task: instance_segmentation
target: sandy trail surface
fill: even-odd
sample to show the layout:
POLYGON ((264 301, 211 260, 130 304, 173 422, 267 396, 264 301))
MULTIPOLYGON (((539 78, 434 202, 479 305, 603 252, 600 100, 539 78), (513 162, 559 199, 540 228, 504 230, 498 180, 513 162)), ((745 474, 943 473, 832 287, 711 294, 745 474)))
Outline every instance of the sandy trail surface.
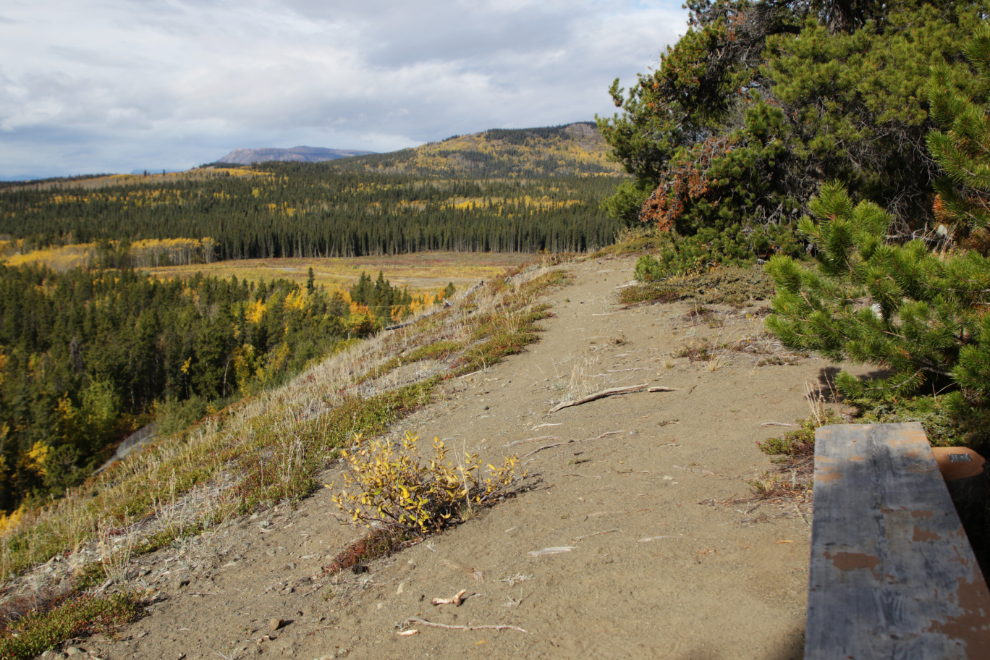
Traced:
MULTIPOLYGON (((127 628, 117 640, 90 638, 78 646, 102 658, 369 658, 575 658, 785 659, 802 657, 811 514, 793 505, 775 505, 752 499, 750 482, 772 466, 755 443, 787 430, 761 424, 809 417, 806 383, 817 387, 827 362, 808 356, 791 365, 757 366, 760 356, 724 350, 708 361, 676 357, 682 349, 752 337, 762 331, 761 303, 737 310, 718 306, 714 319, 691 318, 689 302, 624 308, 616 303, 616 288, 631 280, 634 258, 584 261, 566 266, 572 281, 549 295, 555 317, 546 321, 542 342, 484 372, 445 383, 437 400, 396 425, 391 434, 397 439, 407 431, 474 452, 495 463, 513 452, 536 478, 534 488, 478 514, 459 527, 369 565, 367 572, 325 576, 321 567, 363 531, 342 525, 333 517, 332 490, 322 489, 293 509, 286 505, 228 522, 177 547, 135 560, 139 584, 158 594, 148 616, 127 628), (554 404, 602 389, 647 383, 678 391, 622 394, 547 414, 554 404), (468 597, 462 605, 430 605, 431 598, 451 597, 463 589, 468 597), (465 628, 439 628, 409 619, 465 628), (284 623, 272 631, 272 618, 284 623)), ((321 475, 325 482, 340 481, 338 464, 321 475)))

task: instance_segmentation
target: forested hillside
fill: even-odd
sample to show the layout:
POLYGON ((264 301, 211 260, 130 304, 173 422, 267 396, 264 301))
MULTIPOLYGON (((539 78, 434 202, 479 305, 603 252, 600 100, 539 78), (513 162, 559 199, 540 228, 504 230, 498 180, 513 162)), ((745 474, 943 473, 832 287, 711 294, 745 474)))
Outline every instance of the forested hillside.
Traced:
POLYGON ((345 173, 324 164, 270 163, 258 167, 262 177, 220 177, 84 189, 12 190, 0 193, 0 235, 28 239, 25 249, 108 240, 212 239, 217 260, 298 256, 355 256, 435 250, 460 251, 578 251, 611 243, 620 224, 600 211, 600 202, 616 184, 612 177, 565 177, 534 180, 432 179, 402 175, 345 173))
POLYGON ((124 267, 111 270, 75 268, 61 274, 39 266, 5 267, 0 263, 0 510, 9 512, 25 498, 55 495, 88 477, 120 439, 157 416, 160 424, 177 426, 197 420, 212 405, 277 384, 348 339, 361 337, 406 315, 414 305, 428 303, 394 287, 379 274, 377 281, 364 274, 352 291, 329 293, 311 285, 306 289, 285 280, 256 283, 197 276, 189 280, 160 281, 124 267))
MULTIPOLYGON (((610 244, 621 224, 601 211, 601 202, 616 185, 619 166, 606 160, 606 146, 592 124, 575 124, 567 126, 519 130, 492 130, 390 154, 362 156, 321 163, 265 163, 249 168, 208 167, 177 176, 105 177, 95 184, 84 180, 10 186, 0 192, 0 238, 25 241, 7 252, 108 240, 145 241, 141 253, 155 257, 154 241, 195 241, 202 260, 395 254, 430 250, 516 252, 581 251, 610 244)), ((176 244, 162 245, 159 256, 169 258, 176 244)))
POLYGON ((563 126, 526 129, 494 129, 471 135, 455 136, 414 149, 357 157, 335 162, 332 166, 341 171, 372 173, 397 173, 424 176, 491 178, 541 178, 550 176, 597 175, 611 176, 621 173, 621 168, 608 158, 607 146, 594 125, 590 123, 577 123, 563 126))

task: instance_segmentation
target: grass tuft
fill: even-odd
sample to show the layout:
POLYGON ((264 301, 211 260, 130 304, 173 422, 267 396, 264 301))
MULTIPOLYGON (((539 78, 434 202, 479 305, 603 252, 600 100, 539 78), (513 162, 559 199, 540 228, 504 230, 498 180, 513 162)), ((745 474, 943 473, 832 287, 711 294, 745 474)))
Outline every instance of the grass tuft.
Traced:
POLYGON ((31 659, 49 649, 53 649, 72 638, 95 633, 112 634, 121 627, 141 617, 144 609, 132 595, 117 594, 103 597, 85 595, 74 599, 57 602, 42 610, 33 610, 16 620, 7 622, 0 630, 0 658, 7 660, 31 659))

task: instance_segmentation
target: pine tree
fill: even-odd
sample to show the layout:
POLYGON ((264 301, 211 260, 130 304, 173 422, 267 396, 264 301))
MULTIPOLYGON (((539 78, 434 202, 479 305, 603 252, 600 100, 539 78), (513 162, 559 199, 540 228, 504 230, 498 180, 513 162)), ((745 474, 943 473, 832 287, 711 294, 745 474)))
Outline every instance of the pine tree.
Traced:
MULTIPOLYGON (((985 428, 990 418, 990 317, 985 311, 990 303, 990 258, 971 240, 954 245, 941 241, 916 239, 901 245, 886 240, 893 217, 876 205, 865 201, 855 206, 842 185, 827 184, 809 206, 819 222, 803 217, 798 228, 817 251, 818 270, 805 270, 788 257, 774 256, 768 267, 779 291, 766 326, 788 346, 819 351, 831 358, 878 364, 890 372, 884 379, 860 380, 843 371, 836 380, 840 391, 852 399, 877 400, 948 390, 947 405, 969 428, 985 428)), ((933 132, 929 140, 933 156, 949 177, 942 181, 936 207, 941 217, 967 238, 982 234, 986 226, 986 200, 990 199, 990 154, 986 147, 990 124, 987 110, 952 90, 945 67, 935 67, 928 91, 936 119, 950 127, 946 133, 933 132)), ((984 27, 969 50, 971 60, 985 75, 990 72, 990 29, 984 27)))
MULTIPOLYGON (((933 131, 928 135, 928 149, 947 175, 936 183, 935 216, 946 227, 943 231, 947 238, 950 230, 963 247, 976 250, 985 256, 990 254, 990 117, 986 109, 960 93, 953 83, 951 70, 944 64, 934 68, 932 77, 926 90, 931 106, 931 112, 936 121, 947 132, 933 131)), ((985 27, 976 34, 967 52, 968 58, 982 80, 990 85, 990 27, 985 27)))

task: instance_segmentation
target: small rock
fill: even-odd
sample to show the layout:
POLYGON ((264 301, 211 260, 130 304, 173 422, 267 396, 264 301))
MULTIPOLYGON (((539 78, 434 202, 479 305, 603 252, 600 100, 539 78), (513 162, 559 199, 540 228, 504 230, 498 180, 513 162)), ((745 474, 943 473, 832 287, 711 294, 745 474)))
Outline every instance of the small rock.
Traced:
POLYGON ((294 563, 289 563, 286 565, 286 569, 289 570, 293 570, 296 568, 296 564, 293 562, 294 563))
POLYGON ((69 646, 64 649, 64 653, 68 656, 74 656, 83 654, 85 651, 77 647, 73 646, 69 646))
POLYGON ((285 624, 284 620, 278 617, 270 619, 269 624, 269 629, 274 632, 282 628, 285 624))

